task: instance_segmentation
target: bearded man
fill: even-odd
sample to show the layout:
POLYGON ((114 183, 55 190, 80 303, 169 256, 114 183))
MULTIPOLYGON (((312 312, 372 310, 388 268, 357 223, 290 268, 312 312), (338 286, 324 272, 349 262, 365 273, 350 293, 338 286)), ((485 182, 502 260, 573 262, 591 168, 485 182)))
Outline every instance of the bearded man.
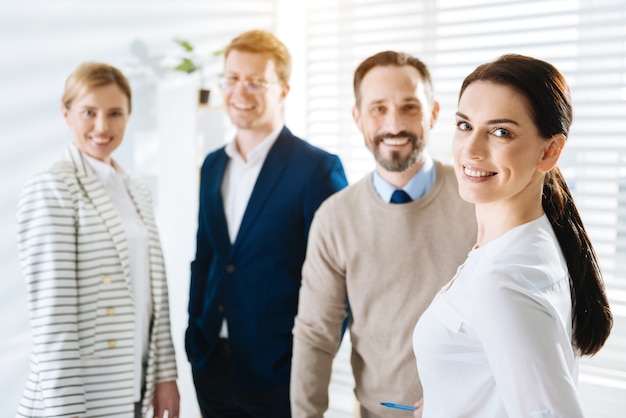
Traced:
POLYGON ((328 198, 316 212, 310 231, 294 330, 294 348, 290 387, 292 416, 296 418, 321 418, 328 407, 328 389, 333 361, 340 341, 342 325, 348 303, 351 311, 349 329, 352 346, 351 362, 355 381, 355 393, 360 405, 362 418, 385 417, 406 417, 407 411, 386 409, 380 402, 413 404, 423 397, 412 349, 412 329, 438 290, 449 280, 472 247, 476 234, 473 206, 460 199, 453 167, 433 159, 425 150, 430 132, 437 119, 440 104, 435 100, 430 73, 423 62, 407 53, 384 51, 369 57, 359 65, 354 76, 355 103, 353 117, 375 159, 375 170, 358 182, 328 198))

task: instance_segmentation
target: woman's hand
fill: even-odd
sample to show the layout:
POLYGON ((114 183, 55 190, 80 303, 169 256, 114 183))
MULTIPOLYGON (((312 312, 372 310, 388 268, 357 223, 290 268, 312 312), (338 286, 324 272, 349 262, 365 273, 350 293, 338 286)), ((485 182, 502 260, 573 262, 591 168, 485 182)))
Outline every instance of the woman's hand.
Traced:
POLYGON ((156 383, 153 401, 154 414, 154 418, 164 418, 166 409, 168 412, 168 418, 179 418, 180 397, 177 386, 176 381, 167 381, 165 382, 156 383))
POLYGON ((413 414, 414 418, 422 418, 423 406, 423 397, 422 399, 414 404, 414 406, 416 409, 413 414))

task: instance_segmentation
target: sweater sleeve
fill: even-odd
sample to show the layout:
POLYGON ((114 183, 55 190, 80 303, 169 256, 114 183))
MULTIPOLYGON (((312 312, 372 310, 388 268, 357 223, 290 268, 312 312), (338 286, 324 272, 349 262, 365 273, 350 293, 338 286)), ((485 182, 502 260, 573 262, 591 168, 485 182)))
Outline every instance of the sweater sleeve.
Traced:
POLYGON ((292 415, 298 418, 322 417, 328 406, 328 388, 330 380, 333 360, 339 346, 342 324, 346 316, 346 297, 345 266, 335 247, 331 228, 328 221, 332 219, 332 212, 323 204, 314 217, 309 235, 307 254, 303 267, 301 288, 299 298, 298 313, 295 319, 294 334, 294 342, 290 388, 292 415))
POLYGON ((28 182, 24 188, 20 197, 17 216, 18 228, 18 248, 22 271, 27 284, 29 314, 33 337, 33 366, 38 371, 36 384, 42 395, 46 416, 77 416, 86 412, 84 387, 80 370, 81 363, 78 341, 75 210, 70 190, 62 176, 46 173, 28 182))

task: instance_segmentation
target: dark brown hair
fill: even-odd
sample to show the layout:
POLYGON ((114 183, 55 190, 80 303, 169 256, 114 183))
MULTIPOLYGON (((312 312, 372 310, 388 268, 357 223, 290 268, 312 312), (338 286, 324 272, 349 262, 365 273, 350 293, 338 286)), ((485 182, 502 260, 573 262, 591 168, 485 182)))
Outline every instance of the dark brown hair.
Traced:
MULTIPOLYGON (((596 255, 566 182, 558 167, 554 167, 544 178, 542 205, 556 235, 568 266, 572 301, 573 344, 581 355, 593 355, 603 346, 610 333, 613 321, 596 255)), ((492 62, 481 65, 464 79, 459 97, 460 98, 468 85, 476 81, 486 81, 507 86, 515 90, 526 98, 530 114, 542 138, 549 139, 558 134, 562 134, 567 137, 573 118, 572 106, 569 88, 563 75, 552 65, 544 61, 522 55, 510 54, 503 56, 492 62)))
POLYGON ((403 66, 407 65, 416 68, 423 80, 426 96, 431 106, 434 102, 434 93, 431 75, 426 65, 420 60, 406 53, 393 51, 383 51, 371 56, 363 61, 355 70, 353 83, 356 105, 359 106, 361 101, 361 96, 360 87, 363 79, 369 71, 378 66, 403 66))

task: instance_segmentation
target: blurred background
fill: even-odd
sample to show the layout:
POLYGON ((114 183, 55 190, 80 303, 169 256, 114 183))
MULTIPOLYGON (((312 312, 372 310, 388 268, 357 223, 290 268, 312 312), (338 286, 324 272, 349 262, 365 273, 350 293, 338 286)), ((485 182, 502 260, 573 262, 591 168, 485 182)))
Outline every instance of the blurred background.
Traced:
MULTIPOLYGON (((195 250, 198 168, 205 154, 233 138, 221 104, 218 86, 223 57, 216 55, 237 33, 256 28, 271 30, 285 42, 294 57, 291 90, 286 104, 285 121, 294 133, 341 157, 351 184, 373 169, 373 161, 351 119, 353 71, 362 59, 384 49, 404 50, 421 58, 429 65, 442 110, 428 150, 438 158, 448 159, 458 90, 464 76, 478 65, 505 53, 521 53, 550 61, 564 72, 572 89, 576 116, 561 164, 600 258, 616 323, 607 346, 593 358, 582 360, 579 386, 587 417, 622 417, 626 407, 626 0, 277 0, 20 0, 0 0, 0 176, 0 368, 0 417, 13 417, 27 376, 31 340, 24 283, 17 258, 15 212, 20 189, 26 180, 58 159, 71 139, 60 113, 60 99, 65 79, 79 63, 89 60, 104 61, 119 67, 129 76, 133 89, 133 112, 124 142, 114 156, 126 169, 140 175, 152 189, 168 269, 174 339, 177 348, 183 418, 199 416, 183 345, 190 263, 195 250), (202 65, 202 70, 188 74, 174 69, 186 56, 202 65), (208 104, 198 104, 199 88, 212 90, 208 104), (186 40, 195 48, 190 54, 176 43, 178 39, 186 40)), ((344 342, 335 362, 328 417, 353 417, 354 411, 348 340, 344 342)))

